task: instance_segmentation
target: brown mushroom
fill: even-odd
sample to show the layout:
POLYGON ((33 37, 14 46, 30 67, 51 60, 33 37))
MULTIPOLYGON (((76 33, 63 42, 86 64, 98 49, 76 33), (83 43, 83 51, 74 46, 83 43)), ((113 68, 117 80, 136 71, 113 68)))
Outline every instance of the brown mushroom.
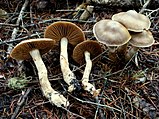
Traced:
MULTIPOLYGON (((115 14, 112 16, 112 20, 114 20, 120 22, 122 24, 131 32, 131 31, 136 32, 142 32, 144 30, 148 30, 150 27, 151 23, 148 17, 142 14, 138 13, 134 10, 129 10, 126 12, 122 12, 115 14)), ((117 51, 120 57, 122 57, 122 59, 125 58, 126 53, 128 44, 127 42, 126 44, 119 47, 117 51)))
POLYGON ((41 87, 42 91, 44 95, 51 103, 56 105, 57 107, 61 107, 62 105, 66 107, 67 105, 68 107, 69 102, 67 102, 67 100, 64 96, 60 94, 52 88, 50 83, 48 79, 47 70, 45 66, 45 65, 42 60, 41 55, 49 51, 54 46, 55 42, 54 40, 47 38, 39 38, 37 39, 31 39, 23 41, 16 45, 10 54, 12 58, 19 60, 27 60, 32 58, 35 64, 38 71, 39 80, 41 87))
POLYGON ((142 14, 138 13, 134 10, 129 10, 126 12, 122 12, 115 14, 112 16, 112 20, 118 21, 119 22, 125 26, 129 31, 140 32, 142 32, 144 29, 147 30, 150 28, 151 23, 148 17, 142 14))
POLYGON ((115 51, 116 53, 116 48, 114 51, 114 48, 121 46, 127 43, 131 38, 131 37, 127 29, 121 24, 119 22, 108 19, 104 19, 106 20, 101 20, 94 25, 93 27, 93 31, 94 35, 98 41, 104 44, 108 47, 109 51, 109 58, 113 60, 113 61, 117 60, 117 57, 115 51))
POLYGON ((95 58, 98 55, 102 52, 100 44, 97 41, 88 40, 84 41, 80 43, 74 48, 73 53, 73 58, 76 62, 80 64, 84 64, 86 61, 86 64, 82 79, 82 82, 84 90, 88 91, 89 92, 94 96, 97 96, 99 94, 100 90, 100 89, 95 90, 97 89, 90 83, 89 82, 89 77, 92 67, 92 63, 91 59, 95 58))
POLYGON ((69 85, 68 90, 70 92, 71 92, 77 88, 78 88, 79 84, 79 83, 74 74, 70 69, 69 67, 68 56, 67 49, 68 43, 69 43, 74 46, 81 42, 85 40, 85 37, 83 31, 76 25, 70 22, 62 21, 58 21, 60 22, 56 22, 48 26, 45 31, 44 35, 46 38, 50 38, 56 40, 56 42, 60 42, 60 50, 61 48, 60 57, 60 63, 61 69, 63 76, 65 82, 69 85))
POLYGON ((127 52, 126 57, 126 61, 130 60, 133 56, 138 50, 139 48, 150 47, 154 42, 155 41, 152 34, 149 30, 143 30, 143 31, 138 33, 132 32, 131 35, 132 37, 130 41, 129 42, 132 46, 130 50, 127 52))

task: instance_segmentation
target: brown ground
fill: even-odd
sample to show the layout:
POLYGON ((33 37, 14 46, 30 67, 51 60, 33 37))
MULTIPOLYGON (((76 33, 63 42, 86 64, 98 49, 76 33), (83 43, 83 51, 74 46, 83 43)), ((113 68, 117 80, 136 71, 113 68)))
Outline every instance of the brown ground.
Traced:
MULTIPOLYGON (((14 0, 1 0, 0 4, 1 8, 9 13, 9 18, 0 18, 0 23, 4 23, 0 27, 0 39, 1 37, 0 46, 0 119, 13 118, 22 119, 33 119, 37 118, 42 119, 78 119, 82 118, 91 119, 113 119, 111 118, 132 119, 138 118, 145 119, 159 119, 159 32, 158 34, 159 26, 159 10, 154 11, 155 8, 151 7, 146 11, 142 13, 146 15, 153 12, 149 17, 152 24, 150 29, 153 34, 155 41, 154 45, 148 48, 140 49, 137 55, 127 63, 121 61, 116 63, 111 62, 108 57, 107 47, 101 44, 103 51, 98 62, 93 65, 92 71, 90 77, 91 83, 93 83, 96 87, 101 89, 101 93, 97 98, 93 98, 90 94, 82 90, 80 91, 76 91, 70 94, 66 91, 68 87, 62 79, 62 77, 59 65, 59 51, 53 50, 43 56, 43 60, 47 67, 50 80, 54 89, 59 91, 66 97, 67 97, 71 105, 66 109, 62 109, 51 105, 44 97, 41 92, 38 81, 37 74, 33 61, 23 61, 20 65, 17 61, 7 57, 9 53, 7 53, 8 44, 16 45, 21 40, 31 37, 30 35, 34 35, 32 38, 42 37, 46 26, 58 20, 54 18, 64 19, 72 22, 76 24, 84 31, 91 31, 96 19, 98 22, 100 19, 109 18, 114 14, 121 11, 125 11, 132 8, 107 7, 98 5, 95 5, 94 14, 89 18, 87 22, 76 19, 72 19, 74 12, 60 11, 69 8, 74 10, 81 2, 80 0, 73 2, 69 0, 67 5, 66 1, 59 0, 58 2, 54 0, 50 0, 46 7, 43 2, 42 9, 39 1, 34 0, 27 5, 25 12, 22 19, 23 19, 17 27, 16 22, 24 1, 14 0), (30 80, 28 84, 25 88, 19 90, 15 90, 8 87, 7 82, 13 77, 24 77, 30 80), (5 42, 11 40, 11 36, 14 28, 19 28, 15 40, 7 43, 5 42), (136 74, 138 76, 147 77, 145 82, 134 83, 137 81, 136 74), (117 109, 105 108, 109 106, 117 109), (54 79, 60 79, 55 81, 54 79)), ((79 65, 69 56, 70 68, 74 69, 77 79, 81 79, 84 66, 78 69, 79 65)), ((85 32, 88 39, 95 40, 95 38, 91 32, 87 33, 85 32)), ((71 56, 72 47, 69 47, 69 55, 71 56)), ((139 11, 140 8, 134 8, 139 11)))

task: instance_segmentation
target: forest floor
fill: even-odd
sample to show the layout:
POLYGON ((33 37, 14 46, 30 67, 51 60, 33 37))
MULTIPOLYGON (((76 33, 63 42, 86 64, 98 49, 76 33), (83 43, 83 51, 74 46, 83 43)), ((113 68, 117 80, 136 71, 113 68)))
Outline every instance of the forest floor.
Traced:
MULTIPOLYGON (((99 60, 93 64, 92 70, 90 76, 90 81, 97 89, 101 89, 100 94, 96 97, 91 97, 93 96, 84 90, 76 91, 69 93, 67 91, 67 85, 63 80, 62 74, 60 68, 60 64, 59 59, 60 55, 59 50, 52 50, 42 56, 42 58, 47 68, 50 82, 51 82, 53 88, 61 93, 69 100, 70 104, 67 108, 59 108, 49 103, 49 102, 43 95, 40 88, 37 71, 32 60, 19 62, 9 57, 10 51, 8 48, 12 48, 21 41, 30 38, 42 38, 46 27, 52 23, 58 21, 68 21, 74 23, 84 31, 86 38, 92 40, 96 40, 93 34, 92 29, 94 24, 102 19, 111 19, 112 15, 119 12, 133 9, 133 7, 128 8, 107 6, 96 4, 92 4, 94 7, 93 14, 86 20, 79 20, 80 13, 77 14, 75 9, 82 3, 80 0, 74 1, 68 0, 64 1, 60 0, 58 2, 54 0, 47 1, 43 0, 35 0, 31 1, 27 0, 1 0, 0 4, 1 8, 7 12, 7 15, 0 15, 0 91, 0 119, 4 119, 8 118, 15 119, 72 119, 115 119, 119 118, 124 119, 159 119, 159 31, 159 8, 144 8, 143 14, 147 15, 150 18, 151 24, 150 32, 151 31, 156 42, 151 47, 145 48, 141 48, 133 58, 128 62, 119 61, 115 63, 110 60, 108 56, 107 48, 104 44, 100 44, 102 48, 102 52, 99 56, 99 60), (13 77, 15 78, 28 80, 22 89, 18 89, 14 87, 10 87, 8 83, 13 77), (24 11, 20 10, 24 7, 24 11), (20 18, 19 19, 20 13, 22 13, 20 18)), ((80 81, 84 70, 84 65, 80 66, 71 58, 72 46, 69 50, 69 61, 71 70, 73 70, 78 80, 80 81)), ((142 8, 142 6, 134 9, 139 12, 142 8)))

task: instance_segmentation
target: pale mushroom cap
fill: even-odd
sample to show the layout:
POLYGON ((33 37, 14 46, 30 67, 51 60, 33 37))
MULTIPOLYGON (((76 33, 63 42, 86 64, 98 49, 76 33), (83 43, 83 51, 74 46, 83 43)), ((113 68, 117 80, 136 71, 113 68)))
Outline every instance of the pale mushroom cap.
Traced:
POLYGON ((84 64, 85 62, 85 57, 84 52, 87 51, 90 53, 90 58, 93 59, 94 58, 102 52, 101 46, 100 45, 97 41, 87 40, 85 41, 84 41, 80 43, 74 48, 73 53, 73 58, 76 62, 80 64, 84 64))
POLYGON ((10 55, 13 59, 22 60, 27 60, 32 58, 30 54, 28 53, 31 51, 35 49, 38 49, 41 55, 47 52, 54 47, 55 41, 53 39, 45 38, 39 38, 37 39, 33 39, 25 40, 16 45, 12 51, 10 55))
POLYGON ((128 42, 131 38, 131 37, 127 29, 121 24, 119 22, 108 19, 104 19, 106 20, 101 20, 94 25, 93 27, 93 31, 94 35, 98 41, 102 43, 107 45, 108 46, 119 46, 123 45, 128 42))
POLYGON ((129 10, 126 12, 122 12, 115 14, 112 16, 112 20, 118 21, 119 22, 125 26, 128 30, 136 32, 142 32, 144 29, 147 30, 150 28, 151 23, 148 17, 142 14, 138 13, 134 10, 129 10))
POLYGON ((75 45, 85 40, 85 36, 83 32, 80 27, 79 27, 75 24, 70 22, 62 21, 58 21, 60 22, 55 22, 48 26, 45 31, 44 33, 44 37, 53 39, 57 42, 58 42, 64 37, 66 37, 67 38, 69 43, 73 45, 75 45))
POLYGON ((144 31, 139 33, 135 33, 131 34, 132 38, 129 42, 130 44, 136 47, 147 47, 151 46, 154 42, 155 41, 151 32, 146 30, 144 30, 144 31))

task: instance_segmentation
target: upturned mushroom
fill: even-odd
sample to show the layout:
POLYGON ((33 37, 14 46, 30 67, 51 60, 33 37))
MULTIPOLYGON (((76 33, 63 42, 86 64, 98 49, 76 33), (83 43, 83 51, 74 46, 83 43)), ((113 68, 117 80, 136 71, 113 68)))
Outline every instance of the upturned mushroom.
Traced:
POLYGON ((152 34, 149 30, 143 30, 142 32, 136 33, 135 32, 131 33, 132 38, 131 39, 129 42, 132 46, 128 52, 127 53, 125 59, 126 57, 126 61, 130 60, 133 56, 139 49, 139 48, 150 47, 154 42, 155 41, 152 34))
POLYGON ((118 58, 116 53, 116 49, 120 46, 121 46, 127 43, 131 38, 131 37, 127 29, 121 24, 119 22, 108 19, 103 19, 105 20, 101 20, 94 25, 93 27, 93 31, 94 35, 98 41, 104 44, 108 47, 109 51, 109 58, 115 62, 118 58))
POLYGON ((54 40, 47 38, 39 38, 37 39, 31 39, 23 41, 16 45, 12 51, 10 55, 13 59, 20 60, 26 60, 33 59, 34 62, 36 66, 38 73, 39 80, 41 87, 42 91, 44 95, 51 103, 56 105, 58 107, 64 106, 65 107, 69 105, 69 103, 65 97, 56 91, 52 88, 50 83, 48 79, 48 76, 46 67, 43 61, 42 60, 41 55, 49 51, 54 46, 55 42, 54 40))
POLYGON ((129 10, 126 12, 122 12, 115 14, 112 16, 112 20, 117 21, 122 24, 130 31, 138 32, 142 32, 144 30, 148 30, 150 27, 151 23, 148 17, 142 14, 138 13, 134 10, 129 10))
POLYGON ((73 59, 78 63, 82 65, 83 64, 86 62, 86 64, 82 79, 82 81, 83 89, 89 92, 94 96, 96 96, 100 93, 100 89, 96 89, 95 86, 90 83, 89 82, 89 78, 92 67, 92 63, 91 59, 95 58, 98 55, 102 52, 100 44, 97 41, 87 40, 85 41, 84 41, 80 43, 74 48, 73 53, 73 59))
POLYGON ((69 85, 68 90, 70 92, 71 92, 79 87, 80 85, 74 74, 69 67, 68 56, 67 48, 68 44, 69 43, 74 46, 75 46, 79 43, 85 40, 85 37, 83 31, 76 25, 70 22, 62 21, 58 21, 60 22, 56 22, 48 26, 45 31, 44 35, 47 39, 48 38, 54 39, 58 44, 60 41, 60 63, 61 69, 63 76, 65 82, 69 85))

